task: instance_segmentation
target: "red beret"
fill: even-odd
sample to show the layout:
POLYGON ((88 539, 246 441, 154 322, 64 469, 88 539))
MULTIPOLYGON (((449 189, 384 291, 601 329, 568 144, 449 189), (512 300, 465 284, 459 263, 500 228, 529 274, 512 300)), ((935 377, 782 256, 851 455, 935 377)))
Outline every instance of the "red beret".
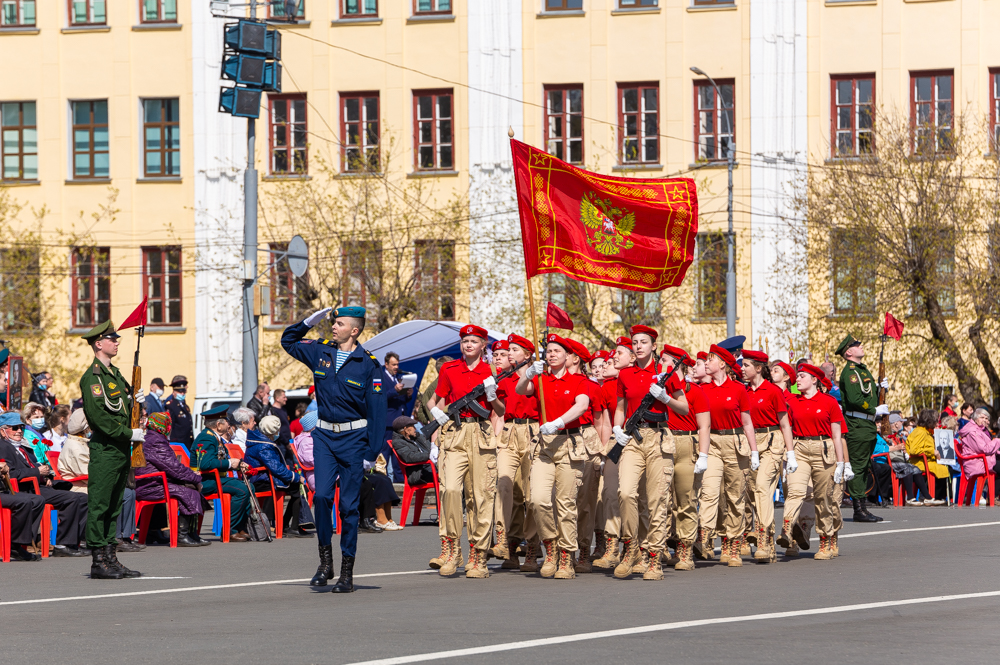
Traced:
POLYGON ((568 339, 566 340, 570 347, 572 352, 580 358, 582 362, 587 363, 591 361, 592 357, 588 349, 581 343, 575 340, 568 339))
POLYGON ((707 360, 708 355, 707 352, 702 351, 698 351, 696 355, 696 359, 704 361, 707 360))
POLYGON ((314 394, 315 390, 315 385, 310 385, 307 391, 307 396, 311 396, 314 394))
POLYGON ((633 325, 630 329, 630 333, 633 337, 637 334, 646 334, 650 336, 653 341, 657 340, 658 334, 655 329, 644 325, 639 324, 633 325))
POLYGON ((825 373, 819 368, 808 363, 800 363, 797 367, 797 372, 804 372, 813 375, 817 380, 821 382, 826 379, 825 373))
POLYGON ((546 338, 546 343, 554 343, 558 344, 563 347, 566 351, 572 353, 576 353, 573 349, 570 341, 555 334, 549 334, 546 338))
POLYGON ((491 349, 494 352, 500 350, 509 350, 509 342, 505 340, 498 340, 492 344, 491 349))
POLYGON ((777 361, 774 365, 782 368, 789 377, 794 380, 796 373, 794 369, 787 363, 783 361, 777 361))
POLYGON ((616 346, 623 346, 631 350, 632 350, 632 342, 631 338, 622 336, 617 338, 616 342, 616 346))
POLYGON ((761 351, 747 350, 743 350, 743 358, 747 360, 752 360, 757 362, 766 363, 768 362, 768 355, 761 351))
POLYGON ((484 340, 488 340, 488 334, 485 328, 470 324, 462 327, 460 330, 460 337, 471 336, 478 336, 484 340))
POLYGON ((596 359, 601 359, 608 362, 612 356, 612 352, 607 350, 599 350, 593 354, 591 362, 596 359))
POLYGON ((683 364, 690 367, 695 365, 695 361, 691 359, 688 353, 684 350, 680 348, 668 345, 664 345, 661 354, 662 355, 666 354, 681 360, 683 364))
POLYGON ((743 373, 741 367, 732 353, 716 344, 712 344, 710 347, 710 353, 715 355, 725 362, 732 369, 736 376, 742 379, 743 373))
POLYGON ((509 334, 507 339, 508 343, 516 344, 530 353, 534 353, 535 349, 534 345, 526 338, 515 334, 509 334))

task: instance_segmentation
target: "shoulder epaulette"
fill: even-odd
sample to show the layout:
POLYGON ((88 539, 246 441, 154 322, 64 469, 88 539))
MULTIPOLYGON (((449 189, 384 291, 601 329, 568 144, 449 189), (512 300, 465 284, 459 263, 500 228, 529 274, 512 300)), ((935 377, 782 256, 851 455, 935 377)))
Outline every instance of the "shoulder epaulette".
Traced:
POLYGON ((371 353, 366 350, 366 353, 368 356, 373 362, 377 367, 381 367, 381 365, 375 356, 371 353))
POLYGON ((100 373, 99 364, 96 360, 91 371, 93 375, 99 375, 100 373))

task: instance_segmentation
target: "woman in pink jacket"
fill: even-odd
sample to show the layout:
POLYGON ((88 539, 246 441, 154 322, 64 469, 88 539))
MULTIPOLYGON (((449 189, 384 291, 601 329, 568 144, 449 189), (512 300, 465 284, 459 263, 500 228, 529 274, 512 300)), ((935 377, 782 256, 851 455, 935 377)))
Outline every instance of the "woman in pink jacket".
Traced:
MULTIPOLYGON (((990 415, 985 408, 977 408, 974 413, 971 420, 965 424, 959 432, 959 436, 961 440, 961 454, 967 456, 972 455, 985 454, 988 467, 992 469, 996 463, 996 455, 1000 447, 1000 438, 991 439, 988 427, 990 415)), ((986 474, 982 458, 977 458, 963 461, 962 465, 965 475, 970 478, 986 474)), ((972 483, 968 486, 967 494, 971 494, 976 484, 972 483)), ((969 497, 962 497, 963 504, 969 497)))

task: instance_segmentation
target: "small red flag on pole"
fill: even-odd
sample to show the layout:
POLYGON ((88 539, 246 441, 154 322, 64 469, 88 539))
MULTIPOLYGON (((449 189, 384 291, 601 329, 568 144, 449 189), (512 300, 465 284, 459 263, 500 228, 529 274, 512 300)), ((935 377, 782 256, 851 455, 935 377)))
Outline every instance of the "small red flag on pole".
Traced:
POLYGON ((551 327, 564 329, 572 331, 574 329, 574 325, 568 313, 552 303, 550 301, 547 306, 546 321, 546 326, 551 327))
POLYGON ((887 311, 884 326, 884 334, 887 336, 892 338, 897 341, 900 341, 904 327, 904 323, 896 319, 887 311))
POLYGON ((148 298, 144 298, 142 302, 122 323, 118 328, 118 330, 122 330, 135 327, 145 326, 147 323, 147 316, 148 308, 147 304, 148 298))

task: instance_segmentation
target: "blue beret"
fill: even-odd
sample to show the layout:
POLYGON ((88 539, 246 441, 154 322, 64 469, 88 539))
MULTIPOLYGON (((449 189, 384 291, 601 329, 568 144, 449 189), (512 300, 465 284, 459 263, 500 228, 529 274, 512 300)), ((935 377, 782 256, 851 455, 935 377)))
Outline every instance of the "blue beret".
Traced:
POLYGON ((354 306, 348 306, 346 307, 341 307, 336 309, 333 314, 334 318, 339 317, 365 318, 366 314, 366 310, 364 307, 354 306))
POLYGON ((222 404, 209 409, 204 411, 199 414, 205 417, 213 417, 226 416, 227 412, 230 406, 226 404, 222 404))
POLYGON ((24 424, 19 413, 16 411, 8 411, 0 415, 0 427, 8 426, 20 425, 24 424))

